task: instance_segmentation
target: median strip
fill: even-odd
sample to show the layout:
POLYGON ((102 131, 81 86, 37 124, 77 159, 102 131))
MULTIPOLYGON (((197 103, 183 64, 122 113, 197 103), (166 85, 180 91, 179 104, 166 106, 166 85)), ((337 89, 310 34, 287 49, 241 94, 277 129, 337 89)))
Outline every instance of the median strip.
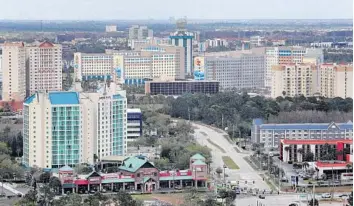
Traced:
POLYGON ((222 156, 222 159, 225 165, 230 169, 240 169, 238 165, 230 158, 232 157, 226 156, 222 156))
POLYGON ((223 153, 226 153, 226 151, 218 145, 213 142, 209 139, 206 140, 212 145, 218 149, 223 153))

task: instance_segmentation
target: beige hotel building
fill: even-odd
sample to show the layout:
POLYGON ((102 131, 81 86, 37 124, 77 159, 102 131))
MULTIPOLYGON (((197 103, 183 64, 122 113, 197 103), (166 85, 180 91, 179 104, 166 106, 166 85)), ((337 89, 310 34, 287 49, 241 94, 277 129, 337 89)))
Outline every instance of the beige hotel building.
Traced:
POLYGON ((2 66, 3 80, 2 101, 23 101, 26 96, 26 53, 24 43, 20 42, 14 43, 4 43, 2 49, 2 66))
POLYGON ((307 63, 305 64, 289 64, 277 65, 272 67, 272 86, 271 95, 274 99, 279 96, 288 96, 292 97, 297 95, 312 96, 317 95, 329 98, 339 97, 343 98, 352 97, 353 91, 353 73, 352 75, 353 65, 321 64, 318 68, 315 64, 307 63))

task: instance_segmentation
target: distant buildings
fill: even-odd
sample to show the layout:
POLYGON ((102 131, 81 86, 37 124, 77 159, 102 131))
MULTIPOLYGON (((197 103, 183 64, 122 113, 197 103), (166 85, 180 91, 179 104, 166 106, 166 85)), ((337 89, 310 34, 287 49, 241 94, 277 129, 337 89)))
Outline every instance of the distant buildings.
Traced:
POLYGON ((113 54, 113 66, 116 72, 121 73, 117 75, 127 84, 136 84, 143 83, 147 79, 161 78, 162 76, 175 79, 184 79, 185 75, 184 71, 185 65, 184 56, 184 51, 183 47, 179 47, 170 45, 146 45, 138 51, 108 51, 113 54))
POLYGON ((146 94, 157 95, 159 94, 169 96, 176 96, 181 95, 185 93, 197 93, 210 94, 214 94, 219 92, 219 82, 215 81, 181 81, 165 81, 161 80, 163 81, 149 81, 145 82, 145 92, 146 94))
POLYGON ((193 42, 194 34, 190 32, 188 32, 185 28, 186 21, 184 20, 179 20, 177 23, 177 30, 176 32, 171 34, 170 37, 172 45, 179 46, 184 48, 185 74, 187 75, 191 75, 193 70, 193 42))
POLYGON ((228 44, 227 40, 223 39, 210 39, 206 40, 206 45, 207 43, 208 47, 227 47, 228 45, 228 44))
POLYGON ((133 141, 137 139, 138 137, 142 136, 143 133, 142 128, 143 130, 142 123, 143 125, 142 117, 142 113, 140 109, 136 109, 127 109, 127 141, 133 141))
POLYGON ((141 40, 151 37, 149 38, 153 37, 153 30, 147 28, 149 27, 145 26, 133 25, 133 26, 129 28, 129 39, 140 40, 141 40))
POLYGON ((352 97, 353 93, 353 65, 323 64, 317 65, 309 63, 305 64, 285 64, 272 67, 272 84, 271 95, 274 99, 279 96, 288 96, 292 97, 297 95, 312 96, 316 95, 323 96, 328 98, 341 97, 343 98, 352 97))
POLYGON ((317 92, 322 96, 329 98, 340 97, 344 98, 353 97, 353 65, 349 65, 339 64, 341 65, 333 64, 320 64, 320 70, 313 71, 316 78, 314 78, 314 84, 317 88, 317 92))
POLYGON ((2 90, 2 101, 23 101, 26 96, 26 52, 24 43, 19 42, 17 43, 4 43, 2 50, 2 73, 3 77, 2 90))
POLYGON ((104 54, 105 53, 99 54, 75 53, 74 56, 74 61, 75 75, 76 79, 81 80, 79 81, 90 79, 98 79, 111 78, 111 76, 113 72, 113 57, 112 55, 104 54))
POLYGON ((300 95, 309 96, 313 96, 315 89, 313 82, 313 70, 316 70, 316 66, 312 64, 289 64, 283 65, 273 66, 272 71, 272 84, 271 95, 274 99, 279 96, 293 96, 300 95))
POLYGON ((273 148, 279 148, 280 140, 323 140, 352 140, 353 136, 353 123, 349 121, 350 122, 344 123, 310 123, 288 124, 264 124, 262 119, 254 119, 251 130, 251 142, 256 143, 264 144, 264 148, 268 149, 273 148))
POLYGON ((272 86, 272 67, 278 65, 282 64, 303 63, 312 63, 318 65, 324 63, 323 51, 320 49, 314 49, 302 47, 288 47, 283 46, 279 47, 269 47, 265 48, 266 62, 265 65, 266 66, 265 71, 265 86, 269 88, 272 86))
POLYGON ((264 37, 258 36, 251 36, 250 39, 250 43, 252 48, 255 47, 259 47, 264 46, 265 42, 264 37))
POLYGON ((62 91, 62 71, 63 67, 62 58, 62 49, 61 45, 57 44, 53 44, 49 42, 45 42, 28 45, 26 47, 26 58, 28 63, 27 74, 27 96, 33 94, 37 91, 62 91))
POLYGON ((25 100, 24 105, 23 139, 24 147, 23 164, 29 167, 37 166, 43 168, 59 168, 65 165, 72 166, 81 163, 86 163, 93 164, 95 155, 99 159, 107 156, 118 155, 125 155, 127 147, 126 145, 127 129, 126 102, 125 91, 115 91, 115 83, 111 83, 111 88, 105 88, 98 93, 58 92, 37 92, 25 100))
POLYGON ((203 56, 194 57, 195 63, 194 68, 202 71, 205 75, 204 80, 212 80, 220 82, 220 89, 225 90, 231 89, 254 88, 264 88, 264 77, 265 65, 264 52, 256 50, 251 50, 249 51, 241 51, 223 52, 207 53, 203 56))
POLYGON ((115 25, 106 25, 105 30, 107 32, 116 32, 117 30, 117 26, 115 25))

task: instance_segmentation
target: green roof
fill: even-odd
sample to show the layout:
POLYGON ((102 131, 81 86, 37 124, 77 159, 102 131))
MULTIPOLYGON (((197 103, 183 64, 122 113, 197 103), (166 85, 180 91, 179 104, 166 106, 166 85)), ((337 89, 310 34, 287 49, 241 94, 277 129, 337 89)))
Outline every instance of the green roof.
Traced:
POLYGON ((110 183, 123 183, 132 182, 136 181, 132 178, 124 178, 120 179, 115 178, 111 179, 107 179, 103 180, 102 181, 103 184, 110 183))
POLYGON ((205 161, 205 157, 204 157, 200 154, 198 153, 194 155, 190 158, 197 160, 201 160, 205 161))
POLYGON ((166 177, 160 177, 160 179, 158 180, 162 181, 177 180, 191 180, 193 179, 192 176, 178 176, 172 177, 174 176, 170 176, 166 177))
POLYGON ((192 165, 206 165, 206 163, 200 160, 196 160, 192 165))
POLYGON ((118 167, 119 169, 124 170, 130 172, 135 172, 144 165, 144 164, 149 161, 136 157, 130 157, 124 160, 122 165, 118 167))

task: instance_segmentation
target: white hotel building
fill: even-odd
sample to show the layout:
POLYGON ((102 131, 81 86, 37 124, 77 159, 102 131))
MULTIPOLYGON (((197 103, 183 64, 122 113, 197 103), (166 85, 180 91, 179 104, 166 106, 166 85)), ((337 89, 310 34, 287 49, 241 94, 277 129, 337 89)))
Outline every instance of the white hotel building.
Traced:
POLYGON ((98 79, 111 78, 111 76, 113 72, 113 57, 112 55, 101 53, 103 54, 97 54, 79 53, 75 53, 74 56, 74 66, 76 79, 80 81, 94 78, 98 79))
POLYGON ((24 149, 23 162, 25 166, 30 167, 37 166, 43 168, 59 168, 65 165, 73 166, 79 163, 85 163, 94 164, 94 154, 100 159, 107 156, 122 156, 126 154, 127 124, 126 107, 127 107, 125 91, 116 91, 115 83, 111 83, 110 88, 104 89, 96 93, 62 92, 37 92, 25 100, 24 104, 23 141, 24 149))

